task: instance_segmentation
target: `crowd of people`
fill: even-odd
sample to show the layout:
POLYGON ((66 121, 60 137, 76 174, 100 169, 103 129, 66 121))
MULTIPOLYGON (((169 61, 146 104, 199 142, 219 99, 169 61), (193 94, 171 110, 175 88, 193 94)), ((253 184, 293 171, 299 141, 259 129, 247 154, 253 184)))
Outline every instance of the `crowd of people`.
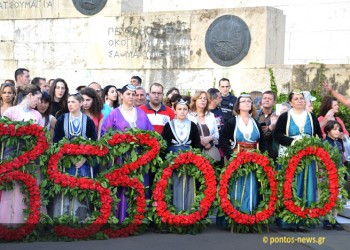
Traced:
MULTIPOLYGON (((14 121, 26 121, 31 120, 35 123, 47 128, 50 132, 53 144, 64 138, 70 139, 80 136, 93 140, 97 140, 110 129, 118 131, 124 131, 129 128, 157 131, 167 143, 167 152, 176 152, 193 148, 199 149, 213 159, 217 168, 223 167, 235 151, 258 149, 263 152, 267 151, 270 158, 275 159, 304 136, 316 136, 330 143, 342 153, 344 150, 342 142, 344 135, 349 135, 342 120, 337 116, 339 101, 350 108, 350 100, 335 91, 330 84, 325 83, 324 87, 333 96, 325 96, 322 101, 318 117, 313 113, 312 102, 316 99, 307 91, 293 90, 288 97, 288 103, 279 104, 279 110, 272 109, 276 104, 276 94, 270 90, 235 96, 231 93, 231 84, 229 79, 223 77, 218 83, 218 88, 197 91, 193 96, 185 96, 175 87, 168 90, 164 96, 164 86, 159 83, 151 83, 147 92, 142 86, 142 79, 138 76, 133 76, 128 84, 121 86, 108 85, 103 88, 99 83, 93 82, 86 86, 79 86, 75 91, 70 91, 69 86, 65 80, 61 78, 47 80, 42 77, 36 77, 31 80, 29 70, 22 68, 15 70, 15 81, 7 80, 1 85, 1 104, 0 117, 7 117, 14 121)), ((236 204, 238 210, 251 214, 259 204, 259 185, 254 171, 234 182, 231 191, 232 204, 236 204)), ((21 185, 16 183, 14 189, 0 192, 0 223, 23 223, 23 196, 20 191, 21 185)), ((173 178, 173 203, 177 211, 189 210, 194 202, 196 183, 191 176, 180 176, 174 171, 173 178)), ((307 199, 308 206, 317 200, 317 180, 315 163, 311 162, 307 173, 301 172, 297 177, 297 196, 307 199), (307 176, 306 186, 303 176, 307 176), (304 192, 309 195, 303 197, 304 192)), ((72 202, 62 196, 54 198, 48 210, 49 215, 56 216, 66 214, 72 202)), ((65 169, 67 174, 94 178, 94 173, 86 160, 82 160, 65 169)), ((117 191, 120 201, 118 207, 118 218, 121 222, 125 219, 127 204, 124 188, 117 191)), ((85 211, 81 217, 90 215, 88 205, 76 200, 74 210, 85 211)), ((304 230, 303 225, 291 225, 282 221, 279 225, 296 230, 304 230)), ((342 229, 338 223, 333 224, 325 220, 324 229, 342 229)), ((145 185, 150 185, 152 176, 148 174, 144 179, 145 185)), ((4 159, 14 149, 6 148, 3 155, 4 159)))

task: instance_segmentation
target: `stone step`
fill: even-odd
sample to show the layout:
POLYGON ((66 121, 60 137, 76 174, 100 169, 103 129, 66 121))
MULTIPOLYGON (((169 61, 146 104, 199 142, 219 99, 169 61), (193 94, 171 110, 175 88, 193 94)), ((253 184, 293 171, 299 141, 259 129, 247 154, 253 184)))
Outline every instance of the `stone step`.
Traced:
POLYGON ((344 217, 350 218, 350 199, 345 206, 344 205, 343 211, 339 212, 338 214, 344 217))
POLYGON ((342 225, 345 231, 350 231, 350 200, 348 200, 347 204, 344 206, 342 211, 338 213, 337 219, 338 223, 342 225))
POLYGON ((339 216, 338 214, 337 218, 337 222, 342 225, 342 226, 344 229, 345 230, 349 232, 350 232, 350 219, 345 217, 339 216))

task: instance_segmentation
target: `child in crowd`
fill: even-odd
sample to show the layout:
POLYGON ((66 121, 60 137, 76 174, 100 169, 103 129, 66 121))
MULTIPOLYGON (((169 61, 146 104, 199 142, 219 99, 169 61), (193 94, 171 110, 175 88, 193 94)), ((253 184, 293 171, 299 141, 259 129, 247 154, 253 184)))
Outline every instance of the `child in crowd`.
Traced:
POLYGON ((50 134, 51 135, 50 142, 52 142, 52 140, 54 132, 54 128, 57 120, 56 119, 53 115, 50 114, 51 108, 51 102, 52 98, 51 97, 47 92, 43 92, 41 102, 37 104, 37 105, 36 109, 39 111, 42 116, 42 121, 40 125, 43 127, 46 127, 50 134))
MULTIPOLYGON (((326 125, 324 128, 324 133, 325 131, 326 136, 323 141, 325 141, 329 142, 332 146, 337 148, 342 155, 343 155, 343 146, 340 140, 338 140, 338 139, 343 131, 341 125, 338 121, 334 120, 330 120, 326 125)), ((323 229, 328 230, 336 229, 337 230, 343 230, 343 228, 337 221, 333 224, 327 219, 325 219, 323 223, 323 229)), ((333 215, 336 220, 337 214, 337 211, 333 210, 333 215)), ((343 162, 343 157, 342 159, 342 164, 343 162)))

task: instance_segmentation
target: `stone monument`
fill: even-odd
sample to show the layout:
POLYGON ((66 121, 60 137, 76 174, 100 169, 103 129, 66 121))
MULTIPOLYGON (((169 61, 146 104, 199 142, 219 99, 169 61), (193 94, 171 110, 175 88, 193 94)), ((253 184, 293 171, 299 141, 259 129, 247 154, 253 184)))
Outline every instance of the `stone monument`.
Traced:
POLYGON ((285 15, 280 10, 268 7, 225 9, 147 13, 142 13, 142 0, 127 1, 121 0, 95 1, 56 1, 52 0, 32 1, 15 1, 4 5, 4 1, 0 1, 0 67, 4 70, 0 71, 0 80, 12 78, 16 67, 27 67, 33 76, 43 76, 49 78, 64 77, 72 89, 79 85, 86 85, 93 81, 99 82, 103 85, 114 84, 119 87, 129 81, 132 75, 142 76, 146 90, 151 82, 160 82, 168 88, 175 85, 185 92, 212 87, 222 77, 230 78, 235 92, 248 91, 254 89, 259 82, 268 86, 266 66, 272 64, 283 64, 285 15), (227 25, 226 20, 235 20, 232 27, 227 25), (260 72, 264 72, 262 80, 260 72))

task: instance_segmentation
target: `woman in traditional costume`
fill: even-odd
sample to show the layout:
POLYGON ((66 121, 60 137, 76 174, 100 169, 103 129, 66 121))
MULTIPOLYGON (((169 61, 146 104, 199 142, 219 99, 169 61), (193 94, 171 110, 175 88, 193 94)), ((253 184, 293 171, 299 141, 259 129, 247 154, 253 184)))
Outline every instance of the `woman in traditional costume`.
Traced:
MULTIPOLYGON (((95 125, 91 118, 81 112, 83 101, 83 97, 79 94, 75 94, 68 97, 68 107, 69 113, 66 113, 60 116, 57 121, 55 126, 54 133, 53 142, 57 143, 64 138, 71 140, 76 137, 80 137, 81 136, 87 139, 96 140, 97 136, 95 125)), ((66 214, 73 215, 79 218, 79 221, 84 221, 91 213, 90 205, 86 200, 81 202, 75 197, 72 199, 63 195, 63 194, 55 196, 53 203, 53 217, 61 216, 66 214)), ((77 177, 86 177, 93 178, 93 168, 88 163, 85 158, 64 169, 64 172, 77 177)))
MULTIPOLYGON (((172 152, 176 153, 180 151, 190 150, 190 147, 195 148, 200 148, 200 139, 198 130, 196 124, 188 119, 187 116, 189 109, 189 104, 185 101, 183 99, 179 99, 174 105, 174 109, 176 118, 172 120, 165 124, 162 134, 162 136, 167 143, 167 152, 172 152)), ((175 205, 177 212, 184 210, 189 211, 194 203, 195 191, 196 191, 194 178, 186 175, 178 176, 178 171, 175 170, 172 177, 173 179, 173 204, 175 205)))
MULTIPOLYGON (((273 137, 275 141, 279 144, 279 155, 284 155, 285 147, 293 146, 295 142, 305 136, 317 136, 322 139, 322 132, 318 121, 314 114, 308 113, 305 109, 305 102, 303 93, 299 90, 295 90, 289 94, 288 99, 292 107, 292 109, 285 113, 281 114, 277 122, 273 137)), ((304 200, 307 207, 310 207, 313 202, 316 202, 318 196, 317 191, 316 162, 312 161, 309 166, 304 166, 304 170, 296 176, 296 186, 297 184, 296 192, 298 197, 304 200), (306 175, 306 184, 304 187, 304 177, 306 175)), ((305 229, 303 225, 289 224, 283 221, 277 220, 278 224, 280 224, 282 228, 288 228, 294 231, 295 230, 304 231, 305 229)))
MULTIPOLYGON (((252 118, 255 117, 253 103, 250 95, 242 94, 238 98, 234 106, 234 112, 235 116, 226 122, 222 129, 219 140, 219 144, 227 160, 230 160, 233 152, 238 152, 242 150, 247 151, 258 149, 264 152, 265 148, 259 148, 259 145, 264 146, 264 136, 262 136, 262 131, 260 125, 252 118)), ((232 204, 240 211, 247 214, 253 214, 259 203, 259 186, 255 171, 250 171, 250 172, 234 181, 232 186, 230 195, 232 204)), ((218 224, 225 224, 219 217, 218 224)))
MULTIPOLYGON (((155 131, 145 112, 139 108, 134 106, 136 98, 136 87, 130 84, 126 84, 121 90, 122 105, 121 105, 113 110, 112 111, 105 120, 102 126, 102 135, 108 132, 109 129, 120 131, 124 131, 131 128, 132 129, 137 128, 143 130, 150 130, 155 131)), ((118 204, 117 213, 118 219, 121 224, 127 216, 126 209, 127 211, 127 200, 125 194, 128 188, 118 188, 117 197, 121 200, 118 204)), ((144 177, 144 183, 145 187, 150 187, 150 175, 148 172, 144 177)), ((146 194, 146 198, 150 199, 150 194, 148 191, 146 194)), ((121 160, 122 156, 118 159, 120 164, 122 164, 121 160)))
MULTIPOLYGON (((3 116, 8 118, 13 121, 27 121, 32 120, 36 124, 41 125, 42 116, 35 108, 40 101, 42 96, 40 89, 34 85, 30 85, 25 87, 23 91, 23 100, 19 105, 10 107, 3 113, 3 116)), ((26 207, 23 201, 24 197, 23 193, 21 192, 22 184, 17 182, 16 181, 12 190, 2 192, 0 200, 0 223, 13 224, 17 224, 25 222, 23 211, 26 207)), ((12 158, 19 154, 20 154, 21 147, 19 143, 19 148, 9 147, 5 147, 3 158, 5 159, 10 157, 12 158)), ((37 174, 40 174, 39 169, 38 169, 37 174)), ((38 183, 40 180, 39 175, 38 177, 38 183)))

